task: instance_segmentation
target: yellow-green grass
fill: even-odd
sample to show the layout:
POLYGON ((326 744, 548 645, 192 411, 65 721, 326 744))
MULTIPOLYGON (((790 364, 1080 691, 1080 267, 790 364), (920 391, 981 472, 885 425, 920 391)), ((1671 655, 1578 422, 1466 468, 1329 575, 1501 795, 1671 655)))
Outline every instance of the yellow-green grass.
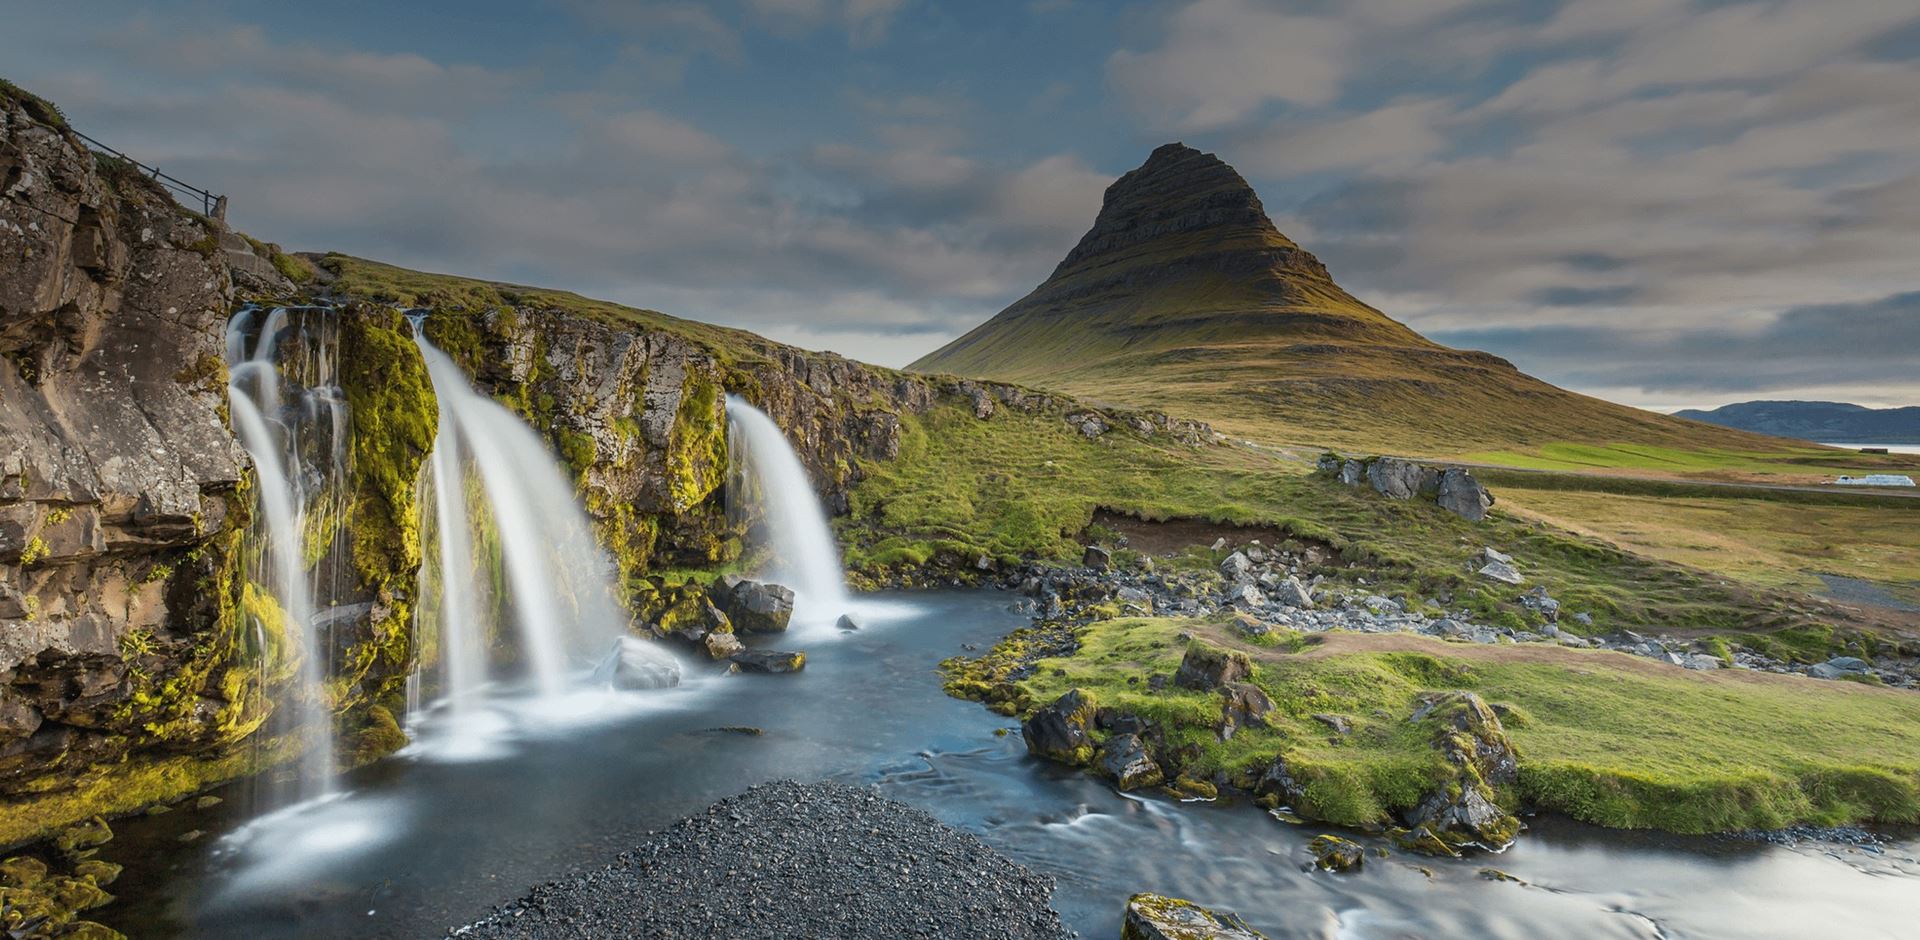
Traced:
POLYGON ((1671 447, 1651 444, 1615 443, 1604 444, 1557 441, 1522 450, 1481 451, 1458 455, 1456 459, 1467 462, 1537 470, 1592 472, 1637 471, 1687 478, 1817 484, 1841 474, 1859 475, 1920 469, 1920 457, 1909 455, 1866 455, 1856 451, 1805 444, 1785 444, 1773 450, 1671 447))
POLYGON ((1030 705, 1042 704, 1075 687, 1088 691, 1097 704, 1140 715, 1168 729, 1170 745, 1198 748, 1192 770, 1245 775, 1284 752, 1295 777, 1311 780, 1308 803, 1314 817, 1352 826, 1383 821, 1387 811, 1412 805, 1438 775, 1431 743, 1407 721, 1419 692, 1469 688, 1509 713, 1504 725, 1520 756, 1520 795, 1529 805, 1605 826, 1699 833, 1792 824, 1920 820, 1920 695, 1859 685, 1730 670, 1701 674, 1617 653, 1532 645, 1475 646, 1406 635, 1329 634, 1255 646, 1217 623, 1188 619, 1137 618, 1097 622, 1078 631, 1082 648, 1072 656, 1041 661, 1036 675, 1018 684, 1030 705), (1279 706, 1272 729, 1245 729, 1223 743, 1212 730, 1221 715, 1218 695, 1173 687, 1149 692, 1146 677, 1173 673, 1185 649, 1181 631, 1248 654, 1256 663, 1253 679, 1279 706), (1342 715, 1355 726, 1349 737, 1334 737, 1312 714, 1342 715))
POLYGON ((1823 587, 1816 574, 1833 574, 1896 585, 1920 583, 1920 500, 1910 500, 1911 506, 1810 503, 1763 498, 1684 498, 1506 487, 1499 490, 1503 506, 1568 530, 1596 536, 1641 554, 1730 576, 1754 584, 1813 591, 1823 587))
POLYGON ((667 332, 699 342, 723 358, 745 363, 765 357, 779 345, 750 332, 679 318, 655 311, 584 297, 572 292, 412 270, 338 253, 328 253, 317 262, 337 278, 329 287, 336 293, 409 307, 418 306, 449 312, 483 311, 514 307, 557 311, 628 329, 667 332))
POLYGON ((1356 568, 1332 567, 1335 577, 1369 579, 1369 589, 1473 610, 1494 622, 1522 628, 1538 621, 1514 602, 1525 589, 1496 584, 1470 574, 1469 558, 1485 545, 1517 555, 1532 585, 1544 586, 1572 612, 1591 613, 1596 633, 1627 626, 1673 633, 1736 631, 1773 637, 1795 658, 1823 657, 1844 647, 1872 654, 1876 643, 1848 632, 1860 624, 1801 595, 1748 587, 1694 568, 1639 555, 1550 524, 1497 511, 1485 523, 1471 523, 1428 504, 1392 500, 1316 476, 1251 449, 1226 446, 1195 448, 1118 429, 1089 442, 1057 415, 1001 410, 985 421, 956 406, 904 418, 898 458, 862 464, 863 482, 850 494, 851 513, 837 522, 852 567, 866 571, 944 562, 966 571, 982 555, 1005 563, 1031 558, 1057 562, 1077 560, 1084 532, 1100 507, 1149 519, 1195 519, 1218 523, 1275 526, 1297 539, 1324 543, 1356 568))

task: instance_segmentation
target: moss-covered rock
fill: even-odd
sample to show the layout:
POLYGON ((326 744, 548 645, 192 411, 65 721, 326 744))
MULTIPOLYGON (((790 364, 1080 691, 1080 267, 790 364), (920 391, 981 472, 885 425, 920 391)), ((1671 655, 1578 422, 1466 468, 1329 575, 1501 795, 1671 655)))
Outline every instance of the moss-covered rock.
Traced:
POLYGON ((1235 914, 1212 911, 1184 899, 1142 892, 1129 898, 1122 926, 1121 940, 1265 940, 1265 935, 1254 930, 1235 914))
POLYGON ((1313 859, 1311 865, 1322 870, 1339 873, 1358 871, 1364 866, 1365 852, 1361 845, 1333 834, 1322 834, 1311 840, 1307 847, 1313 859))
POLYGON ((1022 725, 1023 738, 1030 753, 1065 764, 1081 766, 1092 760, 1096 749, 1091 730, 1097 707, 1082 690, 1075 689, 1064 694, 1051 704, 1037 710, 1022 725))

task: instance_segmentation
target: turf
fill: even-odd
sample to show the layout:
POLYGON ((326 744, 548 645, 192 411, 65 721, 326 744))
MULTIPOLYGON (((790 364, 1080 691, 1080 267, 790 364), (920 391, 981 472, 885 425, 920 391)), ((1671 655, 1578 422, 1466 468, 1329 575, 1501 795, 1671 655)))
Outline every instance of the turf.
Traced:
POLYGON ((1920 821, 1920 696, 1853 684, 1726 670, 1705 675, 1617 653, 1532 645, 1474 646, 1405 635, 1328 634, 1269 645, 1251 645, 1216 623, 1185 619, 1134 618, 1097 622, 1078 632, 1083 646, 1074 656, 1041 661, 1037 674, 1019 684, 1031 703, 1044 703, 1073 688, 1085 689, 1099 705, 1138 714, 1169 728, 1169 745, 1198 747, 1195 770, 1244 773, 1285 752, 1290 765, 1330 780, 1314 816, 1354 826, 1381 821, 1386 811, 1410 805, 1435 779, 1433 750, 1407 723, 1416 695, 1428 690, 1471 689, 1508 712, 1505 728, 1520 754, 1520 794, 1529 805, 1601 825, 1698 833, 1813 823, 1920 821), (1272 697, 1280 710, 1271 730, 1244 730, 1225 743, 1211 732, 1220 712, 1216 695, 1173 688, 1148 692, 1144 677, 1174 672, 1185 649, 1180 632, 1247 653, 1257 664, 1253 681, 1272 697), (1346 738, 1332 738, 1315 713, 1344 715, 1356 729, 1346 738))
MULTIPOLYGON (((1853 628, 1869 628, 1800 594, 1749 587, 1695 567, 1642 555, 1548 523, 1497 510, 1485 523, 1470 523, 1430 505, 1391 500, 1314 475, 1256 449, 1233 446, 1191 447, 1118 429, 1088 441, 1057 415, 1001 411, 987 420, 950 405, 904 419, 899 457, 865 464, 847 516, 837 522, 852 567, 872 573, 930 563, 968 573, 981 556, 1005 564, 1031 558, 1057 562, 1076 561, 1097 509, 1105 508, 1146 519, 1184 519, 1275 527, 1290 537, 1326 545, 1341 559, 1327 573, 1350 582, 1365 577, 1367 589, 1474 611, 1490 621, 1522 628, 1537 621, 1515 601, 1525 589, 1544 585, 1566 608, 1593 616, 1592 633, 1626 627, 1671 633, 1785 635, 1797 657, 1849 649, 1871 653, 1874 640, 1852 636, 1853 628), (1485 545, 1517 555, 1530 582, 1525 588, 1498 585, 1470 574, 1469 558, 1485 545)), ((1210 568, 1218 559, 1199 557, 1197 567, 1210 568)))

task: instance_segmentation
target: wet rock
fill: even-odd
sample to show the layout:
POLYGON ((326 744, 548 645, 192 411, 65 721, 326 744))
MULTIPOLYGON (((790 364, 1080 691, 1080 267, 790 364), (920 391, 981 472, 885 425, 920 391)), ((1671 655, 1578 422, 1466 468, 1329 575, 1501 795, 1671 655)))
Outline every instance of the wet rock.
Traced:
POLYGON ((716 600, 738 633, 772 633, 786 631, 793 612, 794 596, 792 589, 777 584, 740 579, 729 591, 722 591, 716 600))
POLYGON ((742 672, 769 674, 781 674, 798 672, 804 668, 806 658, 804 652, 792 651, 760 650, 745 650, 730 657, 730 661, 735 669, 742 672))
POLYGON ((1076 688, 1064 694, 1053 703, 1038 710, 1022 724, 1023 738, 1030 754, 1073 765, 1082 765, 1093 759, 1094 745, 1088 729, 1095 719, 1096 710, 1087 696, 1076 688))
POLYGON ((1134 895, 1128 900, 1120 940, 1266 940, 1264 935, 1254 930, 1235 914, 1216 912, 1182 899, 1160 895, 1143 893, 1134 895))
POLYGON ((1228 683, 1244 680, 1251 675, 1251 662, 1244 652, 1226 650, 1197 640, 1189 644, 1173 680, 1176 685, 1186 688, 1201 690, 1217 689, 1228 683))
POLYGON ((1158 785, 1165 780, 1160 767, 1148 753, 1140 737, 1133 734, 1115 734, 1100 745, 1096 762, 1098 769, 1114 781, 1123 792, 1158 785))
POLYGON ((1103 547, 1090 545, 1084 550, 1082 562, 1083 566, 1098 571, 1108 571, 1112 566, 1112 557, 1111 552, 1103 547))
POLYGON ((79 858, 86 850, 96 849, 112 840, 114 834, 107 822, 101 816, 96 816, 91 819, 62 831, 54 839, 54 847, 69 858, 79 858))
POLYGON ((1274 758, 1253 786, 1255 795, 1289 806, 1297 806, 1305 795, 1305 788, 1292 774, 1283 756, 1274 758))
POLYGON ((1429 828, 1422 826, 1411 830, 1399 829, 1390 833, 1390 837, 1398 847, 1404 850, 1437 857, 1458 857, 1460 853, 1448 842, 1437 835, 1429 828))
POLYGON ((726 660, 744 651, 745 647, 738 638, 729 632, 714 632, 708 634, 702 644, 709 658, 713 660, 726 660))
POLYGON ((1359 871, 1364 865, 1364 850, 1359 844, 1335 835, 1324 834, 1314 838, 1307 847, 1313 858, 1311 867, 1335 873, 1359 871))
POLYGON ((620 690, 641 690, 671 687, 679 684, 680 674, 678 665, 661 650, 642 640, 631 637, 622 637, 615 641, 614 647, 596 668, 593 674, 593 682, 620 690))
POLYGON ((857 631, 862 629, 863 625, 861 621, 850 613, 840 615, 835 624, 838 629, 845 631, 857 631))

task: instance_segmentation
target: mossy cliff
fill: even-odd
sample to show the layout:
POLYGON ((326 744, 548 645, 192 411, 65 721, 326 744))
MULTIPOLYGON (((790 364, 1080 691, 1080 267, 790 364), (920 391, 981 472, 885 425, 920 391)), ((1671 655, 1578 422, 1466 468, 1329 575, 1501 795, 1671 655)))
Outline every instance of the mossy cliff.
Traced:
POLYGON ((0 172, 8 191, 0 206, 0 579, 0 843, 8 843, 105 809, 128 808, 249 769, 231 762, 232 745, 259 729, 266 709, 250 678, 239 609, 238 544, 249 514, 244 455, 227 429, 220 333, 230 307, 228 273, 210 249, 218 226, 180 209, 158 187, 114 161, 96 158, 41 104, 0 85, 0 172))

